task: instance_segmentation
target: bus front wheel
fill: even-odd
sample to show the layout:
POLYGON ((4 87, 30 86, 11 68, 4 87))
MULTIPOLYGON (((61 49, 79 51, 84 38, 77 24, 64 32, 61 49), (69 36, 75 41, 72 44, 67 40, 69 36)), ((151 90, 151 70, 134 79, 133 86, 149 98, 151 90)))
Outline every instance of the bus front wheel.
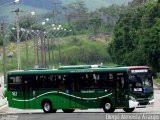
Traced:
POLYGON ((109 101, 107 101, 103 103, 103 106, 102 106, 105 113, 113 113, 115 110, 113 107, 111 102, 109 101))
POLYGON ((128 113, 129 113, 133 112, 135 108, 123 108, 124 111, 128 113))
POLYGON ((75 109, 63 109, 61 110, 65 113, 73 113, 75 109))

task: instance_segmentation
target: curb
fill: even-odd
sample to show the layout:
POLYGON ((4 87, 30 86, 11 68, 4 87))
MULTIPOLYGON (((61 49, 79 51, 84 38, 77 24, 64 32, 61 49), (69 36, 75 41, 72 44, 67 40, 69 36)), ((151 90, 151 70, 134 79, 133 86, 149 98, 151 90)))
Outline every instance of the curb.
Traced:
POLYGON ((1 98, 0 110, 4 108, 3 107, 7 105, 7 99, 5 98, 3 99, 1 98))
POLYGON ((4 102, 4 103, 0 105, 0 111, 2 107, 8 104, 6 103, 8 102, 4 102))
POLYGON ((1 110, 7 106, 7 103, 6 103, 1 106, 0 107, 0 112, 1 114, 1 110))

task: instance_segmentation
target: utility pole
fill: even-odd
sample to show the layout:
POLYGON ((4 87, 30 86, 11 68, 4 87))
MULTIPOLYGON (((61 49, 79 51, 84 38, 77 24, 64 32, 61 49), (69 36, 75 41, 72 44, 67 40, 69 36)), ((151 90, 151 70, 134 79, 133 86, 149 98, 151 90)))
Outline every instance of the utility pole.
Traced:
POLYGON ((38 66, 38 68, 40 64, 40 60, 39 55, 40 57, 39 53, 39 50, 40 46, 39 48, 40 44, 39 46, 40 40, 40 33, 38 32, 36 43, 37 47, 35 48, 37 48, 36 52, 37 56, 37 60, 38 66))
POLYGON ((46 37, 44 33, 43 32, 44 38, 44 43, 43 41, 44 45, 43 43, 44 49, 44 63, 45 69, 47 67, 46 62, 46 52, 47 48, 46 43, 46 37))
POLYGON ((41 69, 43 66, 43 62, 44 64, 43 59, 43 31, 41 29, 40 33, 41 45, 41 69))
POLYGON ((34 37, 35 41, 34 39, 35 43, 35 64, 38 68, 39 64, 39 59, 38 55, 39 57, 38 52, 38 46, 39 48, 38 43, 38 33, 39 35, 38 31, 36 34, 35 32, 35 39, 34 37))
POLYGON ((60 8, 62 4, 63 3, 59 0, 54 0, 53 5, 54 10, 53 8, 54 17, 55 16, 57 16, 57 20, 54 22, 56 23, 60 21, 58 16, 61 12, 60 13, 60 8))
POLYGON ((3 23, 5 22, 1 23, 1 34, 3 47, 3 64, 4 78, 4 84, 6 84, 6 54, 5 41, 5 23, 3 23))
POLYGON ((35 47, 37 47, 36 43, 37 39, 36 37, 37 37, 35 33, 34 34, 34 41, 33 39, 34 43, 34 56, 35 54, 34 59, 34 67, 37 67, 38 64, 37 59, 37 54, 36 51, 37 53, 37 48, 35 47))
POLYGON ((47 48, 48 54, 48 65, 52 65, 50 63, 51 58, 50 47, 50 38, 48 38, 47 41, 47 46, 48 50, 47 48))
POLYGON ((54 64, 54 40, 51 35, 51 47, 52 45, 51 49, 52 49, 51 55, 52 57, 51 56, 52 62, 50 63, 54 64))
POLYGON ((16 24, 17 38, 17 52, 18 66, 18 70, 22 69, 21 68, 21 61, 20 48, 20 43, 19 30, 19 12, 20 12, 19 8, 13 12, 17 13, 16 14, 16 24))
POLYGON ((41 65, 42 68, 45 67, 46 63, 45 65, 46 62, 45 59, 46 61, 45 52, 45 37, 42 29, 40 33, 41 39, 41 63, 42 67, 41 65))
POLYGON ((53 5, 54 8, 53 11, 54 12, 57 14, 61 13, 60 12, 59 10, 62 4, 61 0, 54 0, 53 5))
POLYGON ((60 67, 61 65, 61 55, 60 46, 60 42, 59 38, 57 38, 58 42, 58 51, 59 61, 58 65, 59 64, 60 67))
POLYGON ((26 68, 30 67, 29 66, 29 58, 28 45, 27 41, 28 39, 28 33, 26 33, 25 38, 26 51, 26 68))

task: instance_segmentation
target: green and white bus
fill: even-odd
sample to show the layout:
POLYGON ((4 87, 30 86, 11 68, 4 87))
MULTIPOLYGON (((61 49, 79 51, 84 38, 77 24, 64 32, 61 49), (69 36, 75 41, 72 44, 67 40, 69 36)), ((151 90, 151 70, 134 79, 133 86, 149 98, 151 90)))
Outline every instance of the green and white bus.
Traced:
POLYGON ((7 77, 7 98, 9 107, 24 109, 42 109, 46 113, 53 113, 57 111, 57 109, 62 109, 66 113, 72 113, 76 109, 103 108, 104 112, 109 113, 114 112, 115 109, 122 109, 126 112, 132 112, 136 108, 140 107, 153 106, 154 102, 153 91, 153 87, 152 74, 150 69, 146 66, 140 66, 118 67, 107 67, 96 65, 80 65, 78 66, 62 66, 57 69, 38 69, 28 70, 12 71, 8 72, 7 77))

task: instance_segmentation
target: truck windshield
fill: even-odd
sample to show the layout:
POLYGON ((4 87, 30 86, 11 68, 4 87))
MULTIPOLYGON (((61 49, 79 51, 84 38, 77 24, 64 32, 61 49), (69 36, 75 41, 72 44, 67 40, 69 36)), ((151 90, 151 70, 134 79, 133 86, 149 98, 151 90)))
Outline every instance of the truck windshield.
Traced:
POLYGON ((129 76, 130 90, 133 92, 144 92, 147 93, 145 92, 149 93, 153 91, 153 89, 152 76, 145 73, 146 74, 141 73, 139 74, 132 74, 129 76))

